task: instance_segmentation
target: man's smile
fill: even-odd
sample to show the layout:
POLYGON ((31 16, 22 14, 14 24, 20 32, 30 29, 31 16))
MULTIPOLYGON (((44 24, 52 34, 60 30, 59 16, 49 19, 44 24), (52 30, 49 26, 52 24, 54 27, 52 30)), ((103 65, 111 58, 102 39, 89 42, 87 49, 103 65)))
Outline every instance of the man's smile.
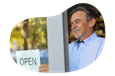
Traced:
POLYGON ((73 28, 73 32, 76 33, 81 30, 78 28, 73 28))

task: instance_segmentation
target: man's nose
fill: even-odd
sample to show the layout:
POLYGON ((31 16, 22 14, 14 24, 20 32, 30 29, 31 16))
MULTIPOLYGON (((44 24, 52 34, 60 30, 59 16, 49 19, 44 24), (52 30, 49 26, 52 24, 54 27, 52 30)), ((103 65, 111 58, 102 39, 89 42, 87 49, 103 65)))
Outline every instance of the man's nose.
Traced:
POLYGON ((74 23, 71 25, 71 29, 73 30, 77 25, 74 23))

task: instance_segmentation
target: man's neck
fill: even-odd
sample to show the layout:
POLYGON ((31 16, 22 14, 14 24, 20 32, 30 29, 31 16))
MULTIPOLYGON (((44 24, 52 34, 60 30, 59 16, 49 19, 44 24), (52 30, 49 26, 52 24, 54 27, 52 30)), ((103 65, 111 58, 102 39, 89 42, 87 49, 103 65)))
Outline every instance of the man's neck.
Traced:
POLYGON ((89 32, 89 33, 84 35, 83 37, 79 38, 80 42, 86 39, 91 36, 94 32, 93 30, 93 32, 89 32))

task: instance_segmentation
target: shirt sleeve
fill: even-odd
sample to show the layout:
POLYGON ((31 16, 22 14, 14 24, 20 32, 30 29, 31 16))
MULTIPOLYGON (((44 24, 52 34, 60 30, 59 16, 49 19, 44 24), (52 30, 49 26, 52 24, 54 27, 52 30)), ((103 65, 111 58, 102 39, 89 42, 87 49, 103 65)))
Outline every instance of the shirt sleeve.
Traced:
POLYGON ((46 50, 41 50, 40 52, 40 56, 41 64, 48 64, 49 63, 48 60, 48 51, 46 50))

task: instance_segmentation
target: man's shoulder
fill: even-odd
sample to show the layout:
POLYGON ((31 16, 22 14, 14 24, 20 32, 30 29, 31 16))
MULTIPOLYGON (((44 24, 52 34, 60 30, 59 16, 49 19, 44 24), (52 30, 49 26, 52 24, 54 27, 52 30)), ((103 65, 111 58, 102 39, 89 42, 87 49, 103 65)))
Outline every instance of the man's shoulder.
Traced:
POLYGON ((105 41, 105 38, 99 37, 97 37, 96 40, 99 41, 105 41))
POLYGON ((101 37, 99 37, 96 33, 95 31, 91 36, 91 38, 90 36, 91 40, 92 40, 95 41, 93 40, 98 41, 105 41, 105 38, 101 37))
POLYGON ((96 38, 91 42, 94 43, 97 45, 104 45, 105 41, 105 38, 99 37, 96 38))

